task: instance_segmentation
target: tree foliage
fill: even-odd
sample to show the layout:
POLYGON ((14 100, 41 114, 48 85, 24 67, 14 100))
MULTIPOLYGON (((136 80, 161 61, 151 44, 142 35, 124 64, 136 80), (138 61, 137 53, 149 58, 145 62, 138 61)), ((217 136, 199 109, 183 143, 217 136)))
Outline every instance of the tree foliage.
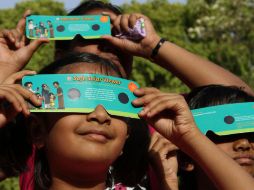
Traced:
POLYGON ((254 51, 254 17, 253 12, 254 4, 254 0, 208 0, 204 1, 198 0, 189 0, 186 6, 186 25, 188 29, 188 35, 195 44, 200 44, 208 53, 206 57, 231 71, 244 79, 253 87, 253 77, 254 51))

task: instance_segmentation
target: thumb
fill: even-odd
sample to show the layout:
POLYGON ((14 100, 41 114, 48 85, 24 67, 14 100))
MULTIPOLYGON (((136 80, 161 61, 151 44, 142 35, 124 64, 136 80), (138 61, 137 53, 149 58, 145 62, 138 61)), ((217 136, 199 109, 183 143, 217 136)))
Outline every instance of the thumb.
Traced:
POLYGON ((3 83, 4 84, 13 84, 20 80, 26 75, 33 75, 37 73, 34 71, 28 70, 24 70, 13 74, 6 79, 3 83))
POLYGON ((125 49, 126 44, 123 39, 119 39, 119 38, 107 35, 108 36, 102 36, 101 38, 107 41, 112 44, 112 45, 121 49, 125 49))
POLYGON ((21 19, 19 21, 16 27, 17 30, 22 33, 24 32, 26 23, 26 17, 30 15, 31 14, 31 10, 26 10, 23 15, 21 19))
POLYGON ((31 55, 44 43, 49 43, 49 40, 44 38, 40 39, 33 40, 30 44, 29 44, 25 47, 24 48, 25 51, 27 51, 27 53, 29 56, 33 56, 31 55))

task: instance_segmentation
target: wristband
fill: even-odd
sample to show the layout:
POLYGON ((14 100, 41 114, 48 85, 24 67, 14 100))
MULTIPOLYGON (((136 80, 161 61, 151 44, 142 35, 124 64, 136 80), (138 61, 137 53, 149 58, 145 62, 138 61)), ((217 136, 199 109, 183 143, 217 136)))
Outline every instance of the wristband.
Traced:
POLYGON ((153 60, 156 55, 157 55, 160 48, 166 40, 163 38, 160 39, 160 40, 152 51, 151 57, 153 60))

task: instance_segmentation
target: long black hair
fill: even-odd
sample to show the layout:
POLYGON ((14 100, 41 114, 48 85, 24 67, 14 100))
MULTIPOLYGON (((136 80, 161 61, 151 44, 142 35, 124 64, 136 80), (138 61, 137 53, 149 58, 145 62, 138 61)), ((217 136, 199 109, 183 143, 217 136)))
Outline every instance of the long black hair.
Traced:
POLYGON ((7 124, 4 127, 0 128, 0 167, 1 171, 5 174, 6 177, 10 177, 17 176, 23 172, 27 171, 27 165, 26 163, 29 156, 31 155, 32 151, 32 146, 31 142, 28 137, 28 133, 29 134, 25 125, 16 123, 23 123, 23 118, 21 114, 17 116, 15 121, 12 121, 7 124))

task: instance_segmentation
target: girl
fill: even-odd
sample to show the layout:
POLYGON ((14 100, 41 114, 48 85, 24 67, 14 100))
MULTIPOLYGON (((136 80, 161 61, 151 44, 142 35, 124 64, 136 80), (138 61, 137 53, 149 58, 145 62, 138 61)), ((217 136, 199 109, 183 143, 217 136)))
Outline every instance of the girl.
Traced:
MULTIPOLYGON (((30 118, 28 125, 30 126, 33 141, 36 147, 35 156, 35 164, 34 189, 65 189, 85 188, 97 189, 114 188, 114 185, 120 182, 128 186, 137 186, 136 189, 141 189, 139 183, 145 174, 147 166, 147 158, 149 142, 149 135, 147 127, 143 125, 140 121, 121 117, 110 116, 102 105, 98 105, 93 112, 87 114, 51 113, 37 114, 30 118)), ((112 76, 121 76, 119 70, 112 64, 108 61, 92 54, 78 53, 80 54, 72 54, 61 60, 50 65, 41 72, 44 73, 101 73, 112 76)))
MULTIPOLYGON (((195 124, 188 106, 183 97, 184 96, 173 94, 163 93, 155 89, 149 88, 137 89, 134 93, 140 97, 132 102, 136 106, 144 106, 143 110, 139 113, 140 117, 145 119, 150 124, 160 133, 192 158, 206 174, 217 188, 217 189, 232 190, 248 190, 253 188, 254 184, 253 178, 221 150, 199 131, 195 124)), ((207 189, 211 186, 204 186, 199 189, 207 189)), ((201 184, 204 180, 201 175, 200 178, 201 184)), ((191 189, 196 189, 191 186, 190 186, 191 189)), ((179 189, 176 186, 175 189, 179 189)))
MULTIPOLYGON (((231 134, 231 135, 220 136, 213 133, 211 128, 206 135, 210 140, 214 142, 217 146, 238 164, 247 172, 254 178, 254 134, 252 133, 231 134)), ((246 102, 254 102, 254 97, 248 94, 240 89, 236 87, 230 86, 230 87, 218 85, 209 85, 198 88, 194 90, 188 95, 187 99, 190 109, 194 109, 212 106, 227 104, 246 102)), ((216 188, 196 163, 194 163, 184 155, 180 154, 181 163, 183 171, 181 171, 183 189, 188 189, 190 188, 199 190, 204 188, 214 190, 216 188), (183 166, 183 160, 185 163, 183 166)))
MULTIPOLYGON (((93 112, 86 114, 66 114, 62 113, 50 114, 41 114, 33 117, 30 121, 30 127, 33 139, 36 146, 36 164, 35 168, 36 176, 42 176, 36 179, 35 189, 50 189, 54 190, 63 189, 105 189, 108 170, 109 166, 115 162, 118 156, 122 154, 121 151, 128 136, 128 129, 126 119, 119 117, 111 117, 102 106, 98 105, 93 112)), ((249 189, 253 186, 253 182, 245 172, 240 170, 235 174, 239 167, 226 156, 212 143, 200 133, 196 127, 187 105, 182 96, 173 94, 162 93, 155 89, 148 88, 136 90, 135 93, 139 98, 132 103, 136 106, 145 106, 139 115, 155 127, 158 131, 197 161, 216 184, 222 189, 249 189), (239 180, 240 182, 236 185, 232 185, 231 180, 239 180), (225 171, 222 166, 229 168, 225 171)), ((97 73, 102 70, 111 75, 116 76, 117 73, 104 67, 97 68, 95 63, 83 63, 77 62, 70 65, 67 65, 55 70, 56 73, 89 72, 97 73), (87 64, 85 68, 83 64, 87 64)), ((125 176, 128 174, 126 170, 125 176)))
MULTIPOLYGON (((39 162, 34 171, 45 175, 47 181, 48 189, 105 189, 108 170, 109 166, 113 164, 121 152, 128 134, 128 130, 126 120, 122 118, 110 116, 102 106, 98 105, 93 112, 86 114, 54 114, 42 115, 36 118, 37 121, 36 130, 40 129, 41 131, 34 134, 37 149, 36 158, 39 162), (68 150, 65 149, 68 144, 68 150)), ((187 105, 182 96, 173 94, 162 93, 155 89, 148 89, 135 90, 135 94, 140 97, 132 103, 136 106, 145 106, 139 115, 156 128, 158 131, 197 161, 220 189, 248 189, 253 186, 253 180, 236 164, 222 152, 211 142, 198 131, 192 117, 187 105), (241 179, 240 183, 232 185, 231 181, 241 179), (223 166, 229 169, 224 171, 223 166)), ((55 70, 56 73, 67 73, 87 72, 98 73, 98 69, 94 63, 84 67, 83 63, 76 63, 70 65, 66 65, 55 70)), ((116 76, 115 72, 108 70, 105 73, 116 76)), ((32 132, 34 128, 32 125, 32 132)))
MULTIPOLYGON (((192 161, 187 155, 180 151, 176 154, 177 148, 174 144, 165 141, 162 137, 157 134, 152 136, 152 146, 150 152, 151 152, 156 166, 158 171, 157 174, 165 177, 159 179, 168 186, 173 186, 176 190, 178 187, 178 183, 175 183, 176 181, 177 168, 178 164, 176 155, 179 157, 178 158, 180 169, 180 189, 186 190, 188 189, 203 190, 201 189, 213 190, 218 189, 208 177, 199 165, 199 163, 192 161), (161 164, 157 163, 161 162, 161 164)), ((205 134, 209 139, 215 143, 217 147, 229 156, 247 172, 253 177, 254 175, 254 164, 253 160, 254 156, 254 148, 253 133, 232 134, 232 135, 219 136, 212 132, 212 128, 205 134)), ((194 90, 188 95, 187 100, 191 109, 194 109, 212 106, 225 104, 247 102, 254 102, 254 97, 236 87, 229 87, 218 85, 209 85, 207 86, 201 87, 194 90)))

